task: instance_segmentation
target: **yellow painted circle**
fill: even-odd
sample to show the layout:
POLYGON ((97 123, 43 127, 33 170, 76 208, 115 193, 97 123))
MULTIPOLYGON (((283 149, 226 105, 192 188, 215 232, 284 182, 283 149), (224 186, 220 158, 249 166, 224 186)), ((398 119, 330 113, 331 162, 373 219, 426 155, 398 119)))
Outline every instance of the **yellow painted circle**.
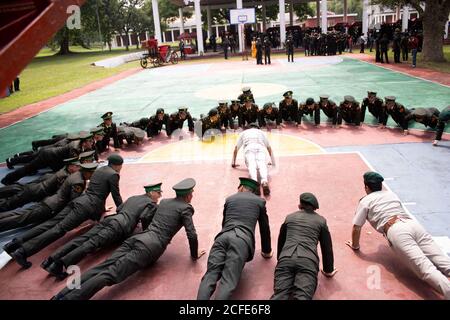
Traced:
MULTIPOLYGON (((191 162, 206 161, 231 160, 234 148, 238 137, 238 133, 233 133, 215 137, 214 142, 203 142, 199 140, 183 140, 167 144, 148 153, 139 160, 139 163, 174 162, 191 162)), ((294 136, 276 133, 268 133, 267 135, 275 156, 276 157, 292 156, 316 154, 321 154, 325 153, 321 147, 311 141, 294 136)), ((238 158, 242 159, 243 157, 241 148, 238 158)))

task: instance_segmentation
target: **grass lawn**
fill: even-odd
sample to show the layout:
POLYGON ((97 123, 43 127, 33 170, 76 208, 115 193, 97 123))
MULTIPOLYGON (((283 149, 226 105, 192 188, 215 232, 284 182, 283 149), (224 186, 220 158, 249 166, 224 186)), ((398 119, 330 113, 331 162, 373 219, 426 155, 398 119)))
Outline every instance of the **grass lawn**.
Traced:
POLYGON ((106 49, 102 52, 100 48, 89 50, 78 47, 70 48, 75 53, 65 56, 57 56, 54 52, 47 48, 43 49, 39 53, 23 71, 20 75, 20 87, 21 91, 13 94, 9 97, 0 100, 0 114, 10 111, 25 105, 40 101, 65 93, 93 82, 119 73, 126 70, 136 68, 141 68, 138 61, 132 62, 113 68, 94 67, 90 64, 96 61, 112 57, 142 50, 142 49, 137 50, 134 45, 128 52, 123 49, 119 50, 114 50, 110 52, 106 49))
MULTIPOLYGON (((450 45, 444 45, 444 56, 446 59, 448 61, 443 63, 425 62, 422 59, 422 54, 420 51, 417 55, 417 66, 426 68, 442 72, 450 73, 450 45)), ((389 62, 392 63, 394 62, 394 54, 391 48, 388 52, 389 62)), ((365 53, 371 55, 375 57, 375 49, 371 52, 365 49, 365 53)), ((409 52, 408 57, 408 63, 412 65, 412 56, 409 52)), ((353 52, 359 52, 355 46, 353 52)))

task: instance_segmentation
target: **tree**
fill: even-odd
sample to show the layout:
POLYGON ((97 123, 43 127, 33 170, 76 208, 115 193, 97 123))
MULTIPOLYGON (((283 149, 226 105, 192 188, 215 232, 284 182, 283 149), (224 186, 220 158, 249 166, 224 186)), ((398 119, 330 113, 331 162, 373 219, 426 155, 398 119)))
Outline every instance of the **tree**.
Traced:
POLYGON ((300 21, 306 20, 305 19, 309 16, 314 16, 315 14, 314 10, 312 8, 309 4, 310 3, 302 3, 298 4, 294 4, 293 8, 296 15, 300 21))
POLYGON ((129 48, 129 35, 132 30, 133 23, 133 19, 138 15, 137 12, 144 4, 144 0, 119 0, 119 5, 117 19, 117 32, 125 34, 125 47, 128 52, 129 48))
POLYGON ((423 47, 422 56, 425 61, 438 62, 445 62, 443 50, 443 35, 446 22, 450 13, 450 0, 428 0, 421 2, 418 0, 372 0, 372 4, 379 4, 390 8, 394 8, 398 6, 410 5, 411 6, 418 11, 423 23, 423 47), (424 3, 424 8, 420 5, 424 3))
POLYGON ((130 24, 130 26, 133 31, 136 35, 138 39, 136 43, 136 47, 138 50, 139 46, 139 36, 140 34, 150 30, 151 26, 152 20, 150 20, 149 15, 145 12, 143 8, 139 8, 141 9, 134 10, 132 14, 132 18, 130 24))

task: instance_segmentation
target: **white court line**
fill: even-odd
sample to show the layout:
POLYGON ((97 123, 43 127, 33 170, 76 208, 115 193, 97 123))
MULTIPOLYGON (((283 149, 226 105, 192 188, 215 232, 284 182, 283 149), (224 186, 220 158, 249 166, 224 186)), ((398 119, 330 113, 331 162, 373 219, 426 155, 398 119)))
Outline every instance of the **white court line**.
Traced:
POLYGON ((12 257, 8 255, 4 250, 0 255, 0 270, 6 265, 7 265, 10 260, 12 260, 12 257))
POLYGON ((389 71, 398 73, 409 77, 418 79, 435 84, 440 85, 444 87, 450 88, 450 86, 443 84, 430 80, 416 76, 409 74, 405 72, 400 71, 391 69, 384 66, 379 65, 352 57, 346 56, 346 58, 352 59, 358 61, 371 65, 384 69, 389 71))

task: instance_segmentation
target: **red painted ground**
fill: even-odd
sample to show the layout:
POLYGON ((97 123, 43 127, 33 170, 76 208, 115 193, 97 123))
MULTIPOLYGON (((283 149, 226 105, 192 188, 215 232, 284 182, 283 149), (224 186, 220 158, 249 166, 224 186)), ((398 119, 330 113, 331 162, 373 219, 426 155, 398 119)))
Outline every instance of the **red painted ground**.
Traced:
POLYGON ((448 86, 450 86, 450 74, 448 73, 436 71, 421 67, 419 63, 416 68, 412 68, 410 64, 405 62, 405 63, 396 64, 392 62, 388 64, 375 63, 375 59, 373 56, 365 54, 347 54, 346 56, 374 64, 380 67, 387 69, 404 73, 412 76, 421 78, 448 86))
POLYGON ((136 68, 134 69, 128 70, 108 78, 97 81, 80 88, 75 89, 67 93, 19 108, 15 110, 0 115, 0 128, 2 128, 34 116, 40 113, 50 109, 60 104, 76 98, 88 93, 99 89, 110 84, 134 74, 144 69, 141 68, 136 68))
MULTIPOLYGON (((327 155, 321 155, 280 158, 278 171, 271 171, 271 186, 274 193, 267 203, 272 235, 272 245, 275 249, 279 228, 287 214, 296 210, 299 193, 307 191, 315 193, 320 203, 319 213, 327 218, 334 245, 335 263, 339 271, 333 280, 320 276, 316 299, 440 299, 427 285, 419 280, 409 271, 398 263, 383 237, 366 224, 362 234, 361 253, 357 256, 343 243, 350 238, 351 222, 357 202, 363 195, 361 176, 368 168, 357 154, 327 155), (381 271, 380 289, 369 290, 366 284, 370 275, 367 270, 373 266, 381 271)), ((197 180, 193 202, 195 210, 194 221, 199 236, 200 248, 210 249, 215 235, 220 229, 224 199, 236 191, 238 177, 247 173, 244 165, 234 170, 226 163, 214 161, 188 165, 182 164, 128 164, 123 167, 121 183, 121 191, 124 198, 141 193, 143 184, 161 180, 163 184, 163 197, 172 197, 174 194, 170 187, 183 178, 192 177, 197 180)), ((153 267, 138 273, 120 285, 102 290, 96 295, 95 299, 195 299, 200 280, 206 269, 206 257, 195 263, 190 260, 188 245, 184 230, 180 230, 162 257, 153 267)), ((44 258, 59 246, 74 236, 77 232, 72 232, 29 260, 34 263, 31 269, 23 271, 14 263, 9 263, 0 273, 0 299, 48 299, 65 285, 48 278, 39 265, 44 258)), ((256 253, 253 262, 247 263, 234 299, 268 299, 272 293, 274 268, 277 259, 265 260, 260 255, 259 231, 257 231, 256 253)), ((83 260, 79 267, 85 270, 106 258, 111 251, 105 250, 83 260)), ((128 159, 133 154, 123 151, 128 159)))

